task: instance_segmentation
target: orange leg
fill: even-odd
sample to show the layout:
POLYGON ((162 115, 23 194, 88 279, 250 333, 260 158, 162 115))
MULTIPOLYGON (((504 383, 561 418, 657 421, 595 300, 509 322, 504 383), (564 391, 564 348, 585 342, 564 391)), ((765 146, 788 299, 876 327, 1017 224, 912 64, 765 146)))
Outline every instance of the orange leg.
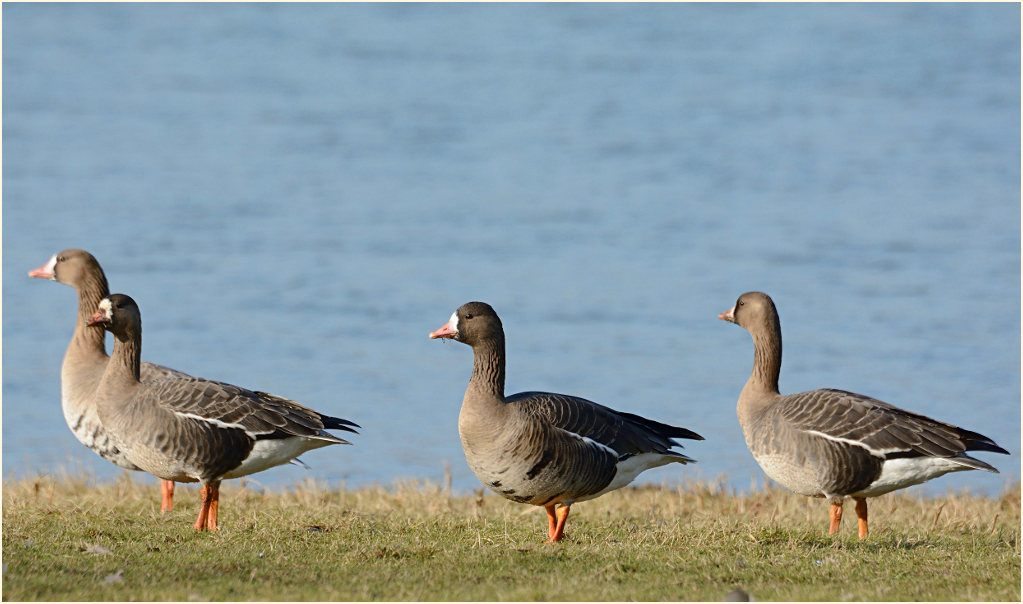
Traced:
POLYGON ((551 504, 544 507, 549 521, 549 543, 553 543, 554 536, 556 532, 556 526, 557 522, 555 505, 551 504))
POLYGON ((161 493, 162 497, 161 506, 161 512, 167 512, 171 511, 173 502, 173 496, 175 485, 174 481, 167 480, 161 481, 161 493))
POLYGON ((207 519, 206 527, 208 530, 219 531, 218 522, 219 487, 219 483, 216 486, 212 487, 213 492, 211 498, 209 513, 207 519))
POLYGON ((864 539, 868 534, 868 516, 867 503, 865 498, 855 498, 856 502, 855 509, 858 519, 858 530, 860 539, 864 539))
POLYGON ((205 530, 209 509, 209 494, 207 485, 203 485, 200 490, 201 501, 199 514, 196 522, 194 526, 194 530, 205 530))
MULTIPOLYGON (((549 531, 550 538, 547 544, 552 544, 562 539, 564 532, 564 528, 569 512, 570 505, 562 505, 555 510, 556 520, 556 525, 551 515, 551 510, 548 509, 549 522, 554 526, 549 531)), ((554 509, 554 506, 549 507, 554 509)))
POLYGON ((197 530, 218 530, 217 519, 217 513, 219 497, 219 482, 208 485, 204 483, 200 490, 201 500, 200 512, 194 527, 197 530))
POLYGON ((830 511, 830 522, 829 535, 833 535, 839 531, 843 511, 842 502, 837 503, 832 503, 830 511))

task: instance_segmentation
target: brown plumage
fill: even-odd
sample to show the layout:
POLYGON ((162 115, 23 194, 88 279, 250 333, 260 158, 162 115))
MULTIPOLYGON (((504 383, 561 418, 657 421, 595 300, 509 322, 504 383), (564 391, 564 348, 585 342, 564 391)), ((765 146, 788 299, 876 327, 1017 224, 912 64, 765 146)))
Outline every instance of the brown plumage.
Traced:
MULTIPOLYGON (((56 254, 44 265, 27 273, 30 277, 47 279, 73 287, 78 295, 78 313, 72 338, 64 356, 61 372, 61 403, 65 420, 78 440, 105 459, 121 467, 131 470, 138 470, 115 445, 98 419, 91 399, 109 360, 105 347, 105 330, 100 326, 86 325, 102 299, 109 295, 107 280, 98 262, 89 252, 78 249, 66 249, 56 254)), ((186 377, 184 373, 159 365, 143 362, 141 366, 140 380, 146 382, 173 376, 186 377)), ((173 481, 163 481, 161 511, 170 511, 173 501, 173 481)))
POLYGON ((703 440, 701 436, 687 429, 664 424, 629 413, 620 412, 579 397, 543 392, 525 392, 505 397, 505 344, 503 327, 495 311, 483 302, 470 302, 460 307, 445 326, 430 334, 430 338, 451 338, 471 346, 474 353, 473 371, 463 401, 459 417, 459 431, 468 464, 481 482, 508 499, 545 507, 549 522, 549 544, 561 540, 570 505, 575 502, 591 499, 628 484, 643 470, 673 462, 685 464, 695 460, 671 449, 679 445, 675 438, 703 440))
POLYGON ((767 475, 790 490, 807 496, 826 497, 832 505, 830 533, 838 532, 844 497, 855 498, 861 539, 868 534, 866 497, 872 497, 929 480, 949 472, 976 469, 997 472, 991 465, 967 455, 966 451, 1008 452, 983 435, 904 410, 871 397, 835 389, 821 389, 782 396, 778 389, 782 352, 781 329, 777 311, 770 297, 758 291, 741 295, 733 308, 718 317, 748 329, 753 339, 755 356, 752 373, 739 397, 737 412, 749 450, 767 475))
POLYGON ((202 503, 195 528, 217 530, 217 511, 221 479, 243 476, 289 462, 305 451, 333 444, 351 444, 325 431, 330 428, 352 432, 357 425, 349 421, 324 415, 292 401, 224 383, 180 375, 146 383, 140 382, 141 318, 139 308, 129 296, 114 294, 100 301, 99 308, 88 322, 93 325, 104 325, 115 337, 114 351, 96 390, 95 399, 96 412, 109 437, 129 461, 140 469, 165 480, 202 483, 202 503))

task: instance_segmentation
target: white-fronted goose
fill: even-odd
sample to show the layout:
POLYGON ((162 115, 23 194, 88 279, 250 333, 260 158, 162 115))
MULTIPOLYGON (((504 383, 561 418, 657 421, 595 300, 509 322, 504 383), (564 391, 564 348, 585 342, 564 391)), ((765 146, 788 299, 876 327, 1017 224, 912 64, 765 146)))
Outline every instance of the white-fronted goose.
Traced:
MULTIPOLYGON (((78 249, 66 249, 52 256, 47 263, 28 273, 29 277, 47 279, 73 287, 78 295, 78 314, 73 335, 64 357, 61 370, 61 402, 65 420, 78 440, 105 459, 121 467, 132 470, 138 470, 112 442, 98 418, 91 400, 108 361, 105 345, 105 330, 100 326, 88 326, 88 321, 96 310, 100 301, 109 294, 106 277, 98 262, 89 252, 78 249)), ((188 374, 144 361, 141 365, 141 381, 146 382, 172 376, 184 377, 188 374)), ((163 481, 161 487, 162 494, 161 511, 168 511, 172 508, 174 483, 170 481, 163 481)))
POLYGON ((428 335, 432 338, 450 338, 470 345, 474 354, 473 369, 459 415, 459 432, 468 464, 481 483, 510 500, 544 507, 549 521, 549 543, 560 541, 571 505, 625 486, 645 470, 674 462, 685 464, 695 460, 670 449, 679 445, 674 438, 704 439, 695 432, 615 410, 578 397, 542 392, 524 392, 505 397, 505 342, 502 324, 494 309, 482 302, 470 302, 457 309, 446 325, 428 335))
POLYGON ((749 449, 765 473, 786 488, 803 495, 826 498, 831 504, 829 534, 839 531, 844 497, 854 498, 860 539, 868 535, 866 499, 923 482, 950 472, 975 469, 997 472, 993 466, 965 454, 970 451, 1008 452, 983 435, 919 415, 866 396, 836 389, 822 389, 781 396, 778 386, 782 354, 781 324, 772 298, 758 291, 741 295, 734 306, 718 318, 740 325, 751 333, 755 351, 753 371, 738 399, 737 414, 749 449))
POLYGON ((180 375, 144 383, 140 381, 141 315, 137 304, 127 295, 115 294, 101 300, 98 309, 88 322, 92 325, 104 325, 114 336, 115 342, 112 356, 96 390, 95 406, 99 419, 111 440, 133 465, 164 480, 201 483, 201 507, 195 526, 197 530, 216 530, 220 483, 222 479, 247 475, 289 462, 304 452, 329 445, 350 443, 325 431, 331 429, 354 432, 354 422, 324 415, 294 402, 224 383, 180 375))

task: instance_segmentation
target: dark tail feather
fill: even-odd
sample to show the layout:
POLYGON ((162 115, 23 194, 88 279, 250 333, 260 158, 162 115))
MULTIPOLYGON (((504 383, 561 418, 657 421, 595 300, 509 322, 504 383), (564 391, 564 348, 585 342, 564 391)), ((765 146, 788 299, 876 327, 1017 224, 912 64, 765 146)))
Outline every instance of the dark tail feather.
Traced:
POLYGON ((624 412, 619 412, 620 415, 664 437, 671 438, 680 438, 696 440, 704 440, 704 437, 688 429, 680 427, 668 425, 633 414, 624 412))
POLYGON ((999 453, 1008 455, 1011 453, 1003 448, 992 442, 967 442, 967 451, 985 451, 999 453))
MULTIPOLYGON (((983 451, 999 453, 1009 455, 1008 451, 998 445, 991 439, 981 434, 960 428, 957 436, 964 442, 966 451, 983 451)), ((972 457, 963 452, 953 457, 952 459, 971 468, 983 470, 998 473, 996 468, 987 463, 972 457)))
POLYGON ((352 428, 362 428, 358 424, 344 419, 324 415, 320 415, 325 429, 333 429, 346 431, 358 434, 357 430, 352 428))
POLYGON ((960 429, 959 437, 964 441, 967 451, 985 451, 999 453, 1008 455, 1010 452, 999 446, 991 439, 978 433, 963 429, 960 429))

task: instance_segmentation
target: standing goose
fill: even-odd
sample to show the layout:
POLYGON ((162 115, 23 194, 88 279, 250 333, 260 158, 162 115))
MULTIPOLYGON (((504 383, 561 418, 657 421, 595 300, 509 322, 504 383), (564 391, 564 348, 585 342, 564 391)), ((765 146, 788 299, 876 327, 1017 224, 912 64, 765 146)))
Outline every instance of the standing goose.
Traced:
POLYGON ((290 462, 304 452, 329 445, 350 443, 325 431, 331 428, 355 433, 354 422, 324 415, 292 401, 224 383, 180 375, 146 383, 140 382, 141 314, 134 300, 124 294, 114 294, 100 301, 97 312, 89 319, 89 325, 104 325, 114 336, 115 342, 112 356, 96 390, 95 410, 110 439, 133 465, 164 480, 201 483, 201 507, 195 526, 197 530, 216 530, 220 483, 222 479, 240 477, 290 462))
POLYGON ((802 495, 827 498, 831 505, 829 534, 839 531, 844 497, 854 498, 860 539, 868 535, 867 498, 924 482, 950 472, 977 469, 998 472, 993 466, 967 455, 966 451, 985 451, 1009 454, 986 436, 920 415, 863 395, 830 388, 781 396, 778 388, 782 351, 780 322, 773 300, 762 292, 749 292, 739 297, 734 307, 717 317, 748 329, 754 342, 755 356, 752 373, 738 399, 737 414, 749 449, 765 473, 786 488, 802 495))
MULTIPOLYGON (((105 332, 101 326, 88 326, 88 321, 97 308, 100 301, 109 294, 106 277, 98 262, 89 252, 78 249, 67 249, 53 255, 46 264, 29 272, 29 277, 46 279, 74 287, 78 296, 78 315, 73 336, 64 356, 61 372, 61 402, 65 420, 78 440, 105 459, 121 467, 131 470, 140 470, 116 447, 97 417, 92 398, 108 361, 105 345, 105 332)), ((186 374, 155 364, 142 362, 140 380, 147 382, 168 377, 188 377, 186 374)), ((163 481, 161 487, 162 494, 161 511, 169 511, 172 506, 174 485, 173 481, 163 481)))
POLYGON ((685 464, 695 460, 670 449, 679 445, 674 438, 704 439, 694 432, 615 410, 578 397, 544 392, 524 392, 505 397, 505 341, 501 321, 491 306, 481 302, 470 302, 458 308, 444 326, 428 335, 432 338, 450 338, 470 345, 474 354, 473 370, 459 415, 459 432, 467 462, 479 481, 510 500, 544 507, 549 521, 549 544, 561 540, 571 504, 626 486, 644 470, 674 462, 685 464))

